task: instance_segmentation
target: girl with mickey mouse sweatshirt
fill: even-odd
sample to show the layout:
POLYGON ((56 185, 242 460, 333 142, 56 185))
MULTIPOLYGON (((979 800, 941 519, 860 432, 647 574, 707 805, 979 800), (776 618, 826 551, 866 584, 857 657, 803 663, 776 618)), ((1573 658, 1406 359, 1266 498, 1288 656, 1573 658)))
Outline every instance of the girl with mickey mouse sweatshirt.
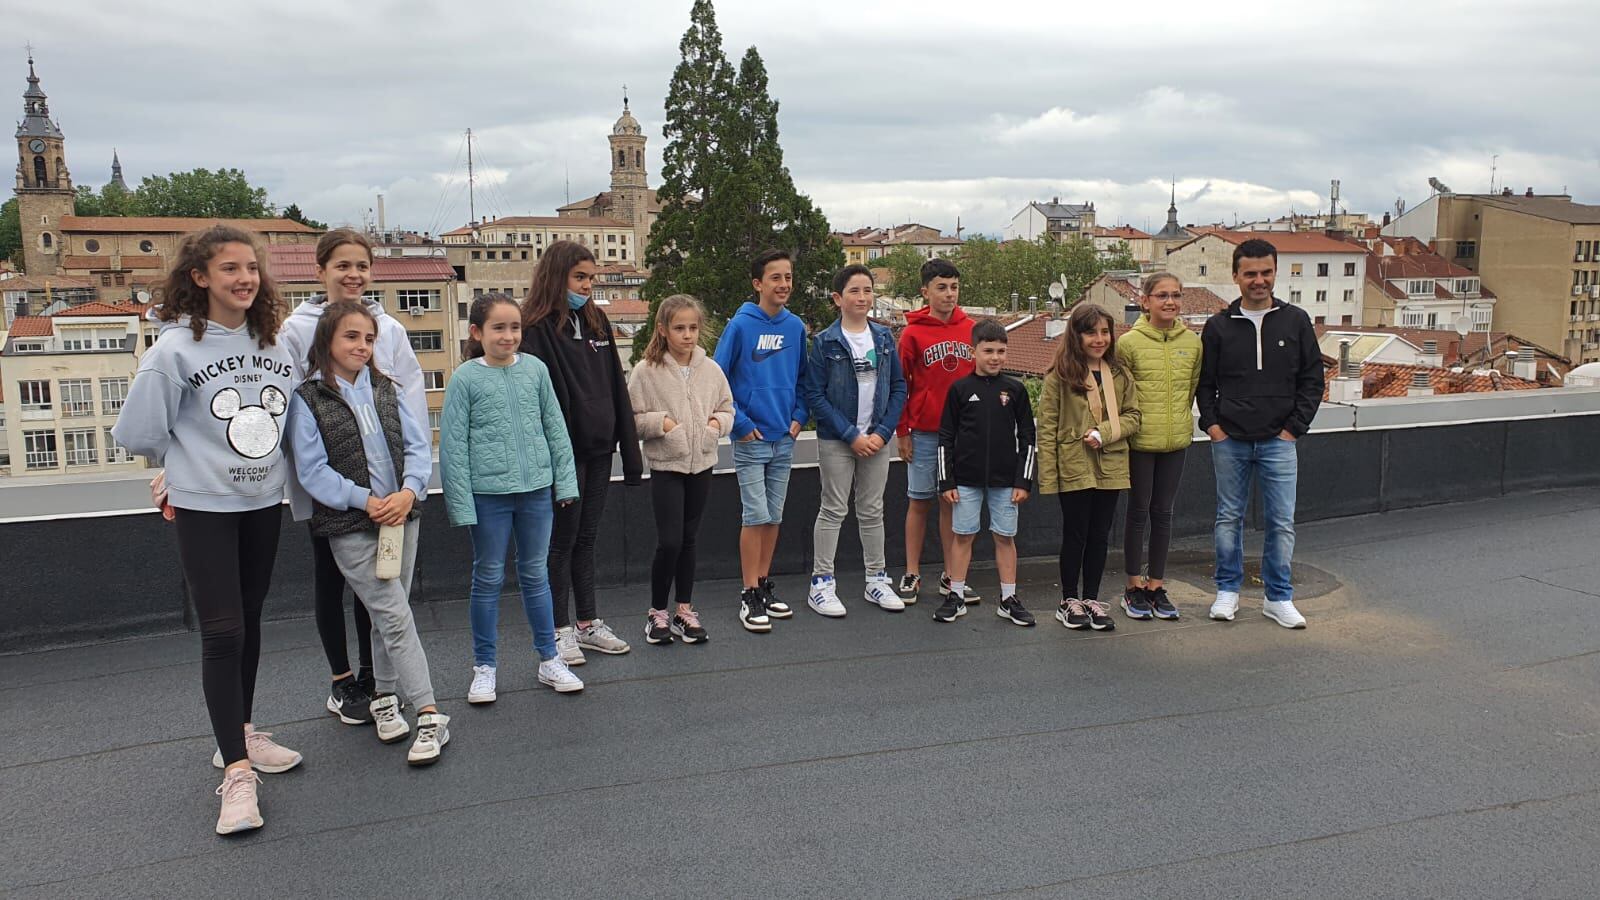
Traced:
POLYGON ((144 356, 112 434, 119 444, 165 469, 166 495, 156 498, 165 517, 174 522, 187 589, 202 630, 202 686, 218 750, 212 763, 226 773, 216 792, 223 799, 215 831, 226 834, 262 827, 255 771, 278 773, 298 766, 302 757, 252 728, 252 703, 261 643, 260 619, 277 551, 285 477, 281 444, 293 370, 287 351, 276 343, 282 303, 267 273, 265 255, 247 232, 220 224, 184 237, 159 295, 155 317, 165 323, 157 342, 144 356))

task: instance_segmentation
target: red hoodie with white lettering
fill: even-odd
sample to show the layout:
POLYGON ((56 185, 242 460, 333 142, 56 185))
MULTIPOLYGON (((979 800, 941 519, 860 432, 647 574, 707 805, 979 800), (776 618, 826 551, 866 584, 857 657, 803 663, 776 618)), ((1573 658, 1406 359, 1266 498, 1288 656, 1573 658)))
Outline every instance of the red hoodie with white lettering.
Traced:
POLYGON ((904 411, 897 427, 897 434, 905 435, 913 431, 938 432, 948 389, 956 381, 974 372, 974 359, 971 338, 974 322, 958 305, 947 322, 937 318, 927 307, 906 314, 907 324, 899 337, 899 351, 908 393, 904 411))

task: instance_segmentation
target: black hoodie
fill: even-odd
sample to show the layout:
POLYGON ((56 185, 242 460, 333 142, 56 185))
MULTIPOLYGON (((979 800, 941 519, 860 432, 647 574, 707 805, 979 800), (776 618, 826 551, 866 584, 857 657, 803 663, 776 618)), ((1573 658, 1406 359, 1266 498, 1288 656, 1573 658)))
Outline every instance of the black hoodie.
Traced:
POLYGON ((1035 447, 1035 423, 1027 391, 1020 381, 1003 373, 991 376, 972 374, 953 382, 946 396, 940 424, 937 469, 940 491, 949 491, 959 486, 993 488, 1012 487, 1033 491, 1036 472, 1035 447))
POLYGON ((1202 333, 1203 355, 1196 396, 1202 431, 1219 424, 1230 438, 1244 440, 1265 440, 1285 431, 1298 438, 1307 432, 1321 402, 1324 388, 1324 372, 1321 352, 1311 319, 1303 310, 1274 298, 1258 329, 1242 312, 1240 299, 1207 320, 1202 333))
POLYGON ((602 331, 591 330, 580 311, 567 310, 566 327, 557 329, 558 316, 548 316, 524 330, 520 350, 538 357, 546 365, 570 434, 574 455, 578 460, 609 455, 620 446, 625 484, 642 484, 643 465, 627 384, 608 318, 597 306, 602 331))

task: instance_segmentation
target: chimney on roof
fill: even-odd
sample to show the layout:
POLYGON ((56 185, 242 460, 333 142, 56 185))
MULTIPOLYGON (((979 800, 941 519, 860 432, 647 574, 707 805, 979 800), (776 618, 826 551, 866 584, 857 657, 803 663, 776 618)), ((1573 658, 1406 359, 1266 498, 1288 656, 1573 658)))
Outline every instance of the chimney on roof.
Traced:
POLYGON ((1443 357, 1439 350, 1437 340, 1424 340, 1419 358, 1419 365, 1438 367, 1442 367, 1443 357))
POLYGON ((1344 337, 1340 342, 1338 366, 1334 379, 1328 383, 1329 402, 1349 403, 1363 398, 1363 388, 1360 363, 1351 359, 1351 350, 1352 340, 1344 337))
POLYGON ((1137 303, 1130 301, 1124 307, 1124 324, 1131 326, 1136 322, 1142 313, 1142 310, 1137 303))
POLYGON ((1428 370, 1419 368, 1413 372, 1411 382, 1408 388, 1407 397, 1413 397, 1431 396, 1435 393, 1432 387, 1430 374, 1428 370))
POLYGON ((1526 188, 1524 196, 1530 198, 1534 196, 1533 188, 1530 186, 1526 188))
POLYGON ((1060 200, 1059 196, 1054 196, 1052 199, 1052 203, 1058 205, 1060 204, 1060 200))
POLYGON ((1391 224, 1391 215, 1387 212, 1385 212, 1382 217, 1381 225, 1385 227, 1391 224))
POLYGON ((1513 364, 1513 374, 1517 377, 1531 381, 1538 381, 1538 368, 1534 349, 1530 346, 1523 346, 1518 351, 1513 364))
POLYGON ((1506 187, 1502 189, 1502 196, 1509 197, 1513 195, 1512 189, 1506 187))

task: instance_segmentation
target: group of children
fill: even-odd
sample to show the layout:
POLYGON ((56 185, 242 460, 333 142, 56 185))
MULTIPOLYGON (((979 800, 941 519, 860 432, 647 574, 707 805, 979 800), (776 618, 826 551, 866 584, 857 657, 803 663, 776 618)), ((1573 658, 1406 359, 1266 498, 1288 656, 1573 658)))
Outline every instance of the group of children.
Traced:
MULTIPOLYGON (((508 546, 516 546, 517 578, 542 682, 559 692, 580 691, 584 650, 618 655, 631 649, 598 615, 594 586, 595 542, 617 452, 626 484, 640 483, 648 459, 657 536, 644 634, 647 644, 702 643, 709 636, 693 604, 697 536, 722 438, 730 436, 742 503, 740 625, 762 633, 794 611, 776 595, 771 573, 796 437, 814 419, 822 493, 807 606, 823 616, 843 617, 834 556, 852 493, 864 556, 866 602, 895 613, 918 600, 925 520, 937 502, 945 567, 935 620, 953 622, 977 599, 965 582, 975 536, 987 509, 1001 581, 998 615, 1022 626, 1036 621, 1016 596, 1016 509, 1036 490, 1059 495, 1063 516, 1061 623, 1072 629, 1113 627, 1098 590, 1115 496, 1137 478, 1127 540, 1140 542, 1146 516, 1153 522, 1148 582, 1132 549, 1124 608, 1132 618, 1177 617, 1161 586, 1170 513, 1200 352, 1178 317, 1171 275, 1152 279, 1134 353, 1115 352, 1111 316, 1091 305, 1074 311, 1044 384, 1037 427, 1026 387, 1004 372, 1007 331, 995 321, 974 322, 959 309, 959 271, 940 258, 922 267, 924 309, 911 314, 900 338, 871 318, 875 293, 869 269, 848 265, 831 283, 839 318, 812 338, 786 306, 793 289, 793 259, 779 250, 761 254, 750 267, 755 296, 727 323, 711 356, 700 345, 705 309, 687 294, 664 299, 641 362, 625 375, 605 313, 591 298, 596 262, 587 247, 559 241, 546 250, 523 303, 493 292, 472 301, 465 361, 449 380, 439 427, 439 471, 449 523, 469 527, 473 550, 470 604, 473 662, 469 704, 496 700, 498 610, 508 546), (907 569, 897 589, 886 568, 883 499, 894 438, 908 467, 907 569), (1162 422, 1159 441, 1140 446, 1141 422, 1162 422)), ((372 246, 358 231, 331 230, 315 248, 322 293, 287 314, 250 235, 224 224, 185 237, 152 315, 164 324, 141 364, 113 436, 163 469, 152 498, 175 529, 187 588, 201 625, 204 692, 223 776, 218 834, 261 827, 257 772, 287 772, 303 759, 251 723, 262 611, 278 546, 281 499, 311 531, 316 620, 331 672, 326 709, 348 725, 370 724, 385 744, 410 738, 408 764, 435 763, 450 740, 449 717, 439 710, 409 602, 420 511, 433 469, 423 376, 404 329, 370 295, 372 246), (342 597, 354 593, 358 667, 350 666, 342 597)))

